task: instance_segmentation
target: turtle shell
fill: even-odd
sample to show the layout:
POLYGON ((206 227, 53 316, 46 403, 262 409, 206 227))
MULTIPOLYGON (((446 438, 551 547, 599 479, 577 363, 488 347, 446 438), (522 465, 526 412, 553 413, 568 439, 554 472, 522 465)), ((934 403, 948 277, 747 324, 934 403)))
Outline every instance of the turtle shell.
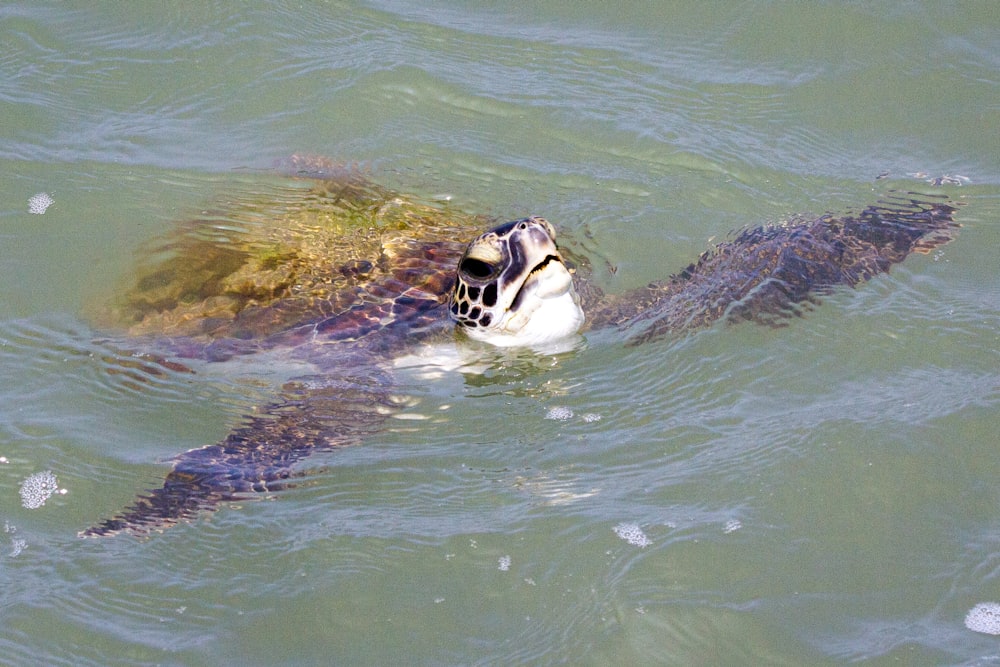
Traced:
POLYGON ((326 321, 325 332, 335 336, 337 327, 356 328, 359 320, 379 323, 404 295, 444 300, 451 283, 451 273, 469 238, 491 223, 488 217, 469 215, 435 203, 406 198, 369 182, 358 170, 293 157, 294 178, 223 202, 214 210, 172 228, 168 234, 145 247, 127 283, 99 319, 102 326, 123 329, 131 336, 166 336, 261 340, 298 326, 326 321), (336 318, 352 310, 355 316, 336 318))

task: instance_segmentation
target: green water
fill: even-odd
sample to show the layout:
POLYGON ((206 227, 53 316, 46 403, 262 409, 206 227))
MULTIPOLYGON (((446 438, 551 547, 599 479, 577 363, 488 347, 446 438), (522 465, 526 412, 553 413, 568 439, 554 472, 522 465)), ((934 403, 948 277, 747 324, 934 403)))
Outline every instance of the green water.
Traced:
POLYGON ((1000 263, 1000 20, 993 3, 518 3, 31 3, 0 7, 0 277, 0 650, 0 662, 14 664, 820 664, 824 663, 989 664, 1000 662, 1000 639, 966 629, 964 615, 978 603, 1000 601, 1000 263), (76 533, 160 481, 173 454, 217 440, 281 378, 265 364, 224 364, 135 383, 109 371, 108 348, 83 314, 109 297, 144 242, 263 179, 275 159, 309 151, 365 164, 383 184, 502 218, 544 214, 592 256, 601 286, 617 292, 670 274, 733 229, 803 213, 857 210, 892 188, 945 194, 964 202, 956 241, 855 290, 842 290, 786 328, 723 327, 630 349, 598 331, 574 354, 493 368, 483 377, 410 378, 404 388, 434 420, 400 422, 365 446, 317 457, 304 484, 261 502, 248 502, 148 539, 79 540, 76 533), (28 476, 48 470, 63 490, 37 509, 23 507, 19 491, 28 476), (55 202, 42 216, 28 213, 28 198, 45 191, 55 202), (632 544, 614 531, 632 523, 649 544, 632 544), (927 183, 947 174, 963 185, 927 183))

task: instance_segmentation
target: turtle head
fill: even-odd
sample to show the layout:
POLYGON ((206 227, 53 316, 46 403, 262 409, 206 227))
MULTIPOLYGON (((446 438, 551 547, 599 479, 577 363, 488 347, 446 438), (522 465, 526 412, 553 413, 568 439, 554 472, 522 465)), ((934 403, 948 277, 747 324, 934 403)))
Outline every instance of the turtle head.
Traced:
POLYGON ((531 217, 506 223, 484 233, 471 242, 459 263, 454 287, 449 302, 450 315, 470 337, 499 346, 543 345, 563 339, 576 333, 583 324, 584 316, 574 289, 571 274, 562 257, 555 242, 555 231, 549 222, 539 217, 531 217))

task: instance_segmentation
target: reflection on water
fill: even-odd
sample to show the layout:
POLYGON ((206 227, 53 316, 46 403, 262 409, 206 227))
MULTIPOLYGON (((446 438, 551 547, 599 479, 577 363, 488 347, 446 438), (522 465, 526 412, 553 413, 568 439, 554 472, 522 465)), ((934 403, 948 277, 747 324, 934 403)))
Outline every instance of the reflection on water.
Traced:
MULTIPOLYGON (((0 99, 7 128, 0 149, 7 177, 0 186, 0 305, 0 575, 4 592, 0 649, 11 664, 492 663, 650 664, 881 662, 974 663, 996 659, 995 639, 979 629, 999 597, 996 428, 1000 403, 997 144, 994 101, 997 65, 992 16, 930 3, 887 8, 781 3, 758 6, 558 3, 488 8, 367 4, 96 8, 23 4, 0 10, 0 99), (964 199, 959 238, 928 257, 915 257, 856 290, 840 290, 782 328, 720 327, 627 349, 612 335, 592 334, 573 352, 538 359, 496 358, 483 375, 403 373, 411 412, 431 419, 399 421, 364 445, 316 459, 298 486, 146 540, 78 541, 76 531, 161 480, 175 453, 216 441, 298 369, 279 358, 170 366, 142 356, 83 315, 135 282, 134 260, 190 220, 214 221, 221 204, 293 184, 262 174, 276 159, 300 151, 369 162, 380 183, 462 211, 507 218, 540 213, 571 233, 594 260, 598 285, 619 292, 674 273, 733 230, 799 215, 858 211, 891 189, 964 199), (34 509, 21 504, 24 490, 57 491, 34 509)), ((273 217, 275 210, 247 207, 240 224, 273 217)))

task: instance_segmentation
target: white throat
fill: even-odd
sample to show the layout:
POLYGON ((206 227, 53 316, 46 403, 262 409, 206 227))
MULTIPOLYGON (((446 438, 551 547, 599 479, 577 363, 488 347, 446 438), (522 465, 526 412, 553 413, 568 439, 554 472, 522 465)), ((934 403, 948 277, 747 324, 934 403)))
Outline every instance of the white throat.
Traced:
POLYGON ((543 346, 569 338, 578 333, 584 323, 584 313, 580 307, 574 291, 570 289, 556 296, 541 298, 534 295, 514 313, 508 312, 500 327, 488 329, 464 329, 470 337, 500 347, 510 347, 519 346, 534 347, 543 346))

